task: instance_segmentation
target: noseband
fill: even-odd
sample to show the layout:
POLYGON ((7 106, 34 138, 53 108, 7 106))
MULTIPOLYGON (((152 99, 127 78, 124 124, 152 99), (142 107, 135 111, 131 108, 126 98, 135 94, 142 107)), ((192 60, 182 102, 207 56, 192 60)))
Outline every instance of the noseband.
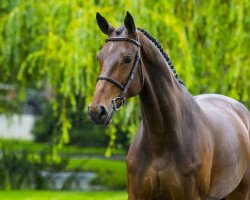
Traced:
MULTIPOLYGON (((126 99, 126 95, 129 87, 131 83, 134 78, 135 74, 137 70, 140 65, 141 60, 140 51, 140 43, 136 40, 128 38, 116 37, 111 37, 105 40, 107 41, 104 42, 117 41, 127 41, 137 45, 138 49, 138 51, 135 58, 135 62, 133 67, 128 78, 126 83, 124 85, 119 82, 118 81, 106 76, 100 76, 97 78, 97 82, 99 80, 104 80, 109 82, 113 84, 117 87, 122 90, 121 95, 112 99, 112 103, 114 111, 116 111, 120 109, 124 104, 126 99), (122 104, 118 105, 117 104, 118 100, 122 104)), ((143 83, 143 79, 141 79, 142 81, 142 85, 143 83)), ((141 76, 142 74, 142 69, 141 71, 141 76)))

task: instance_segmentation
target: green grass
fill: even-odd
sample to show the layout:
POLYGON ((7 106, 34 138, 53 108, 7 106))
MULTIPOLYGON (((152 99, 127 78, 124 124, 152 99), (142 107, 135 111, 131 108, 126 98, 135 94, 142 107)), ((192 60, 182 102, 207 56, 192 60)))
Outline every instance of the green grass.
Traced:
POLYGON ((92 183, 97 184, 105 185, 106 186, 113 189, 125 189, 126 185, 126 165, 124 161, 118 161, 103 159, 87 159, 83 158, 85 159, 70 159, 68 164, 66 168, 66 170, 71 171, 77 170, 82 171, 89 171, 96 172, 98 176, 96 177, 98 178, 94 179, 92 183))
MULTIPOLYGON (((30 141, 20 140, 19 140, 0 139, 0 148, 1 146, 3 147, 7 150, 16 151, 20 151, 26 148, 27 148, 32 152, 36 153, 47 150, 48 151, 50 150, 51 146, 46 143, 39 143, 30 141)), ((88 148, 83 147, 79 147, 75 146, 66 145, 61 148, 58 151, 59 154, 68 155, 87 155, 104 156, 106 149, 107 148, 98 148, 86 147, 88 148)), ((116 149, 112 150, 112 155, 124 155, 126 151, 119 149, 116 149)))
POLYGON ((16 151, 20 151, 26 148, 27 148, 32 152, 39 152, 43 150, 48 149, 48 145, 45 145, 40 143, 36 143, 31 141, 21 140, 16 140, 4 139, 0 139, 0 147, 4 148, 6 150, 16 151))
POLYGON ((85 171, 93 171, 97 172, 104 171, 113 171, 117 173, 122 173, 126 171, 125 161, 119 161, 104 159, 100 159, 92 158, 94 159, 88 158, 79 158, 77 159, 70 159, 66 169, 68 170, 72 170, 77 169, 85 171))
POLYGON ((53 191, 24 191, 20 190, 18 191, 0 191, 0 199, 3 200, 69 200, 67 199, 74 200, 126 200, 127 196, 126 192, 69 192, 61 191, 57 192, 53 191))

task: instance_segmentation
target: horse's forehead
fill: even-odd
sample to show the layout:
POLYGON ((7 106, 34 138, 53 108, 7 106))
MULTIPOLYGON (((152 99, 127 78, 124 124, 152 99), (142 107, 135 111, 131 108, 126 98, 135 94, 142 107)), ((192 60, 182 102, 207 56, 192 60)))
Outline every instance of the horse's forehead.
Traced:
MULTIPOLYGON (((109 41, 104 44, 100 53, 103 55, 101 56, 103 59, 112 57, 113 59, 118 58, 119 58, 118 56, 126 55, 127 54, 134 54, 136 50, 133 45, 129 42, 125 41, 109 41)), ((108 36, 111 37, 131 38, 127 32, 125 27, 123 25, 122 27, 114 29, 114 31, 108 36)))
POLYGON ((101 51, 104 57, 109 55, 110 56, 121 55, 125 55, 127 53, 135 53, 133 48, 134 46, 130 43, 126 41, 110 41, 106 43, 105 43, 101 51))

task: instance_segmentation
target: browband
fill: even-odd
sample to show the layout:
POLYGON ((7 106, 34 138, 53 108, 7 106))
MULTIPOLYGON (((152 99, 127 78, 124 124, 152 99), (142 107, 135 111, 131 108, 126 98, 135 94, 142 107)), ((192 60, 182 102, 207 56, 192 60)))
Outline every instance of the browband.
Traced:
POLYGON ((111 38, 107 38, 105 41, 107 42, 112 41, 128 41, 138 46, 141 46, 139 42, 133 39, 121 37, 109 37, 111 38))

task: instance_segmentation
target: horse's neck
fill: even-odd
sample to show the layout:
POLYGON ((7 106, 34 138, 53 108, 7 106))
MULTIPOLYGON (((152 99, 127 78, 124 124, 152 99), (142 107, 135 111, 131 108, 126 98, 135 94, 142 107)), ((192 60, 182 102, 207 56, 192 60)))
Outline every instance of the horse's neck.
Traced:
MULTIPOLYGON (((164 58, 160 53, 156 46, 144 36, 140 36, 142 47, 141 55, 142 53, 144 76, 144 85, 140 94, 140 98, 142 114, 142 119, 144 135, 143 135, 150 143, 155 150, 160 149, 168 143, 177 143, 181 137, 179 129, 181 125, 183 118, 184 111, 188 112, 189 109, 187 103, 194 101, 192 97, 178 82, 170 70, 164 58)), ((191 107, 196 105, 191 103, 191 107)))

